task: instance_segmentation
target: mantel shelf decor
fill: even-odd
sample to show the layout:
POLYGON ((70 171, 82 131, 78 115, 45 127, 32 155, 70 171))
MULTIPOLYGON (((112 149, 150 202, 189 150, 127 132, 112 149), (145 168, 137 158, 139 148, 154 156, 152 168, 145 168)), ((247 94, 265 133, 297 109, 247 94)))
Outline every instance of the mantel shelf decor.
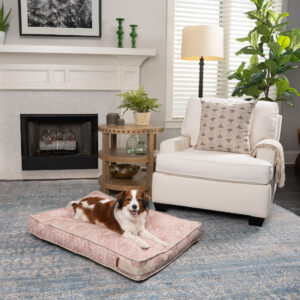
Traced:
POLYGON ((156 49, 140 49, 109 47, 83 47, 61 46, 25 45, 0 45, 0 89, 11 90, 108 90, 121 91, 125 90, 138 89, 140 85, 140 68, 144 61, 148 58, 156 55, 156 49))

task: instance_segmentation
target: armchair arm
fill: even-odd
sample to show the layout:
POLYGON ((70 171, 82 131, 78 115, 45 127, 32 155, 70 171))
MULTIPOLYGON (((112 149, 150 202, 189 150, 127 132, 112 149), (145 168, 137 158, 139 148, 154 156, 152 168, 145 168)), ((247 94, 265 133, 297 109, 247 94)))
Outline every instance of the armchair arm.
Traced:
POLYGON ((257 150, 256 158, 269 162, 273 165, 274 165, 275 159, 275 151, 273 149, 259 148, 257 150))
POLYGON ((190 137, 180 136, 178 137, 172 138, 161 142, 160 147, 160 153, 173 152, 175 152, 182 151, 189 148, 190 146, 190 137))

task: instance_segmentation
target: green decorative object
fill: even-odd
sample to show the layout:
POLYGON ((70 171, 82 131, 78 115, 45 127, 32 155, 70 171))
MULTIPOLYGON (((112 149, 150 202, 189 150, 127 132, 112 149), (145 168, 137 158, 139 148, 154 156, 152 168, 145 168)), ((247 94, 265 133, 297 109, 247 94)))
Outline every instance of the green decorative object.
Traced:
POLYGON ((131 136, 127 139, 126 146, 126 150, 128 154, 132 154, 137 152, 136 151, 139 141, 137 136, 135 135, 129 135, 131 136))
POLYGON ((233 91, 232 96, 236 96, 241 97, 245 95, 249 97, 244 100, 249 100, 253 99, 269 101, 286 101, 289 105, 293 105, 290 101, 294 94, 299 96, 298 91, 290 86, 288 79, 284 75, 287 71, 292 70, 297 68, 296 63, 300 62, 300 28, 295 28, 285 31, 284 28, 288 22, 281 22, 285 18, 290 14, 286 13, 277 13, 269 8, 273 5, 273 0, 249 0, 255 4, 256 9, 246 13, 247 18, 255 21, 255 26, 249 33, 247 37, 236 39, 240 42, 247 42, 248 45, 239 50, 235 55, 251 55, 249 64, 246 66, 246 62, 241 63, 237 70, 228 76, 229 80, 234 79, 239 80, 233 91), (270 93, 271 87, 276 87, 276 95, 271 98, 270 93))
POLYGON ((117 20, 119 24, 118 27, 118 32, 117 30, 118 38, 118 48, 123 48, 123 37, 124 33, 122 23, 125 19, 123 18, 119 18, 115 19, 117 20))
POLYGON ((136 154, 139 155, 145 155, 147 152, 147 146, 145 142, 143 141, 139 141, 139 142, 136 149, 136 154))
POLYGON ((132 48, 136 48, 136 37, 139 35, 136 33, 136 29, 138 25, 132 24, 130 26, 132 30, 130 34, 131 39, 132 38, 131 42, 132 44, 132 48))

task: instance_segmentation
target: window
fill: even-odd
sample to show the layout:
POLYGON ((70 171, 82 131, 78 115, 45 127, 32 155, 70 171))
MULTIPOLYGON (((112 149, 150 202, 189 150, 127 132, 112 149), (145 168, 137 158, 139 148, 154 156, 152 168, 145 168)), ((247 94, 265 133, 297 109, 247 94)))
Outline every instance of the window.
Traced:
MULTIPOLYGON (((246 12, 254 9, 254 4, 248 0, 168 0, 168 40, 167 91, 167 121, 169 124, 184 117, 185 109, 187 101, 190 96, 197 96, 198 92, 199 76, 199 62, 195 61, 187 61, 181 60, 181 37, 183 27, 193 25, 218 25, 224 28, 224 59, 220 61, 205 61, 203 91, 204 97, 230 97, 236 82, 227 80, 227 72, 234 70, 239 66, 242 61, 246 61, 250 58, 247 56, 236 56, 235 52, 241 48, 243 44, 236 41, 236 38, 247 36, 248 33, 254 26, 253 20, 249 20, 245 15, 246 12)), ((280 11, 284 10, 283 5, 283 0, 274 0, 273 9, 280 11)))

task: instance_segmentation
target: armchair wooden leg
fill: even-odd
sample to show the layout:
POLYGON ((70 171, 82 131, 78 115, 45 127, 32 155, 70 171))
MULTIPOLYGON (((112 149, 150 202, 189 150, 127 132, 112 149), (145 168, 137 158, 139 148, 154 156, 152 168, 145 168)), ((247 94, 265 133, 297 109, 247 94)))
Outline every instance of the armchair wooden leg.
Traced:
POLYGON ((261 218, 249 216, 248 219, 248 223, 249 225, 262 227, 263 223, 265 219, 263 218, 261 218))
POLYGON ((156 211, 166 212, 169 206, 165 204, 158 203, 154 203, 154 204, 156 211))

